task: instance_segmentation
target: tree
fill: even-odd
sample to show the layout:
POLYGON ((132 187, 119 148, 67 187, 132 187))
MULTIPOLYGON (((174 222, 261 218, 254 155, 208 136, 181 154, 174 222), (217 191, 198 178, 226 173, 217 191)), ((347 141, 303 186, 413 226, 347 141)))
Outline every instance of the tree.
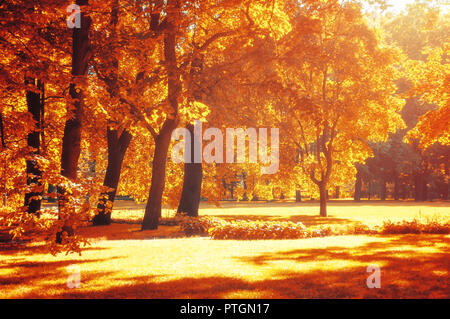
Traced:
MULTIPOLYGON (((367 142, 371 140, 385 140, 388 133, 396 130, 402 123, 399 113, 403 105, 402 100, 395 96, 396 88, 392 80, 395 76, 396 52, 389 48, 382 48, 373 31, 366 26, 358 5, 353 3, 340 4, 333 1, 323 6, 311 6, 303 8, 293 19, 293 31, 284 38, 279 67, 280 77, 285 93, 279 105, 280 126, 284 128, 283 133, 290 138, 283 151, 293 154, 295 149, 300 151, 298 165, 306 176, 318 187, 320 196, 320 215, 326 217, 327 213, 326 207, 327 189, 330 181, 343 180, 354 174, 353 164, 364 160, 370 153, 367 142)), ((296 165, 295 160, 291 157, 292 165, 296 165)))
MULTIPOLYGON (((200 202, 201 188, 203 176, 202 171, 202 163, 195 163, 195 149, 194 144, 195 143, 191 142, 191 154, 190 163, 188 162, 184 163, 184 172, 183 185, 182 192, 177 211, 177 213, 185 213, 189 216, 193 216, 194 217, 198 216, 198 210, 200 202)), ((187 128, 191 134, 191 140, 194 136, 194 126, 190 123, 187 128)))
MULTIPOLYGON (((152 166, 152 180, 145 214, 141 229, 156 229, 161 213, 161 198, 164 188, 166 162, 172 131, 181 120, 186 121, 197 118, 198 111, 202 111, 203 103, 196 103, 189 88, 191 83, 188 76, 192 62, 197 53, 201 54, 207 51, 213 43, 222 41, 225 37, 238 34, 240 30, 251 29, 253 22, 250 16, 252 1, 245 3, 230 0, 222 2, 219 7, 215 2, 206 1, 199 4, 193 5, 187 2, 167 2, 165 19, 160 23, 160 11, 152 15, 153 25, 164 36, 163 49, 165 61, 164 67, 167 73, 167 102, 166 115, 158 132, 154 129, 150 130, 155 141, 155 148, 152 166), (178 99, 186 101, 180 105, 178 99), (178 37, 181 32, 186 37, 178 37), (181 69, 176 67, 179 63, 182 67, 181 69), (224 25, 230 28, 224 30, 224 25), (183 13, 179 10, 183 6, 183 13), (221 8, 227 8, 223 12, 221 8), (176 50, 180 47, 184 50, 176 50), (202 23, 201 27, 196 25, 202 23)), ((254 12, 258 12, 267 6, 263 2, 255 1, 254 12)), ((264 21, 268 16, 263 16, 264 21)))
MULTIPOLYGON (((72 43, 72 71, 73 81, 70 85, 69 93, 73 101, 73 105, 69 105, 67 110, 68 118, 65 123, 64 134, 62 140, 61 163, 61 175, 70 181, 75 182, 77 181, 78 162, 81 150, 81 136, 83 117, 84 96, 82 89, 77 86, 77 81, 81 80, 86 76, 91 52, 89 35, 92 19, 85 13, 81 11, 80 22, 80 28, 75 27, 73 30, 72 43)), ((64 219, 70 214, 70 207, 68 202, 67 191, 66 187, 60 187, 59 192, 59 202, 60 218, 64 223, 64 219)), ((74 233, 71 225, 65 223, 61 232, 58 233, 56 241, 61 244, 64 234, 71 235, 74 233)), ((80 6, 84 6, 88 5, 88 0, 79 0, 75 3, 80 6)))
MULTIPOLYGON (((93 220, 93 225, 109 225, 111 222, 111 213, 119 182, 124 158, 132 137, 122 121, 116 116, 114 116, 114 112, 110 112, 110 116, 107 126, 107 142, 108 162, 104 179, 103 186, 107 187, 109 190, 101 194, 99 202, 97 206, 98 211, 93 220)), ((107 38, 106 43, 97 44, 98 52, 95 67, 97 75, 104 83, 109 96, 110 104, 114 104, 115 109, 121 107, 115 103, 119 95, 120 88, 119 79, 119 56, 118 47, 119 43, 118 30, 120 5, 118 0, 114 0, 112 3, 110 27, 112 32, 107 36, 108 32, 101 33, 100 38, 107 38)))
POLYGON ((438 47, 431 50, 426 62, 414 61, 409 64, 410 69, 414 83, 412 90, 412 94, 416 96, 421 96, 421 100, 427 103, 435 105, 436 108, 421 116, 417 125, 409 134, 409 138, 420 138, 420 147, 426 148, 437 142, 443 145, 450 145, 450 130, 448 124, 450 121, 450 69, 449 56, 443 52, 449 51, 450 43, 444 43, 443 48, 438 47))
MULTIPOLYGON (((27 143, 29 147, 33 148, 32 155, 40 155, 40 141, 42 129, 42 120, 44 109, 44 84, 39 80, 27 78, 25 81, 30 87, 26 94, 28 111, 32 116, 35 126, 34 130, 28 134, 27 143)), ((36 159, 27 159, 26 163, 27 179, 27 185, 32 189, 25 194, 25 205, 28 212, 33 214, 40 215, 42 192, 40 188, 42 187, 42 173, 38 166, 36 159)))

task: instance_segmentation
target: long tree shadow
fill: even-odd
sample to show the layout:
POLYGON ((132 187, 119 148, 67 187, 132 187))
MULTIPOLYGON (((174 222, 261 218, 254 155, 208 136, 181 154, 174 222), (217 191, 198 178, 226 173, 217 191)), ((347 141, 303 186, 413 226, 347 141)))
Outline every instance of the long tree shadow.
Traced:
MULTIPOLYGON (((29 245, 26 243, 20 243, 10 242, 6 243, 0 243, 0 255, 11 255, 12 252, 16 256, 29 256, 37 254, 48 254, 48 247, 41 244, 29 245)), ((83 251, 87 251, 104 250, 105 248, 89 246, 81 248, 83 251)))
POLYGON ((151 239, 174 238, 180 238, 185 237, 185 233, 181 231, 179 226, 159 226, 157 230, 149 230, 141 231, 141 224, 121 223, 112 223, 111 225, 105 226, 91 226, 80 228, 78 233, 91 240, 142 240, 151 239))
MULTIPOLYGON (((253 265, 258 269, 264 269, 272 275, 259 280, 257 275, 240 278, 227 274, 226 267, 222 276, 191 277, 187 272, 183 278, 170 279, 169 277, 141 276, 126 278, 126 283, 109 284, 102 288, 89 289, 89 277, 83 281, 85 289, 66 290, 53 297, 64 298, 449 298, 450 294, 448 289, 449 253, 449 237, 437 235, 400 235, 398 236, 377 236, 377 240, 356 246, 335 245, 317 248, 302 248, 286 251, 273 251, 254 256, 232 257, 243 265, 253 265), (370 265, 378 265, 381 270, 381 289, 368 289, 366 281, 369 275, 366 268, 370 265), (291 265, 308 265, 314 263, 315 267, 296 268, 291 265), (283 264, 290 265, 285 269, 281 268, 283 264)), ((107 281, 108 274, 101 274, 107 281)), ((27 297, 36 297, 31 292, 27 297)))
MULTIPOLYGON (((49 291, 54 291, 67 286, 67 280, 76 268, 67 268, 75 265, 81 268, 83 264, 100 262, 106 259, 75 259, 48 261, 29 261, 20 258, 9 262, 0 262, 0 270, 5 269, 9 272, 8 276, 4 276, 0 277, 0 298, 6 298, 2 293, 7 293, 8 289, 17 289, 18 286, 22 288, 18 291, 26 291, 26 293, 20 293, 20 298, 41 298, 46 295, 49 291)), ((85 273, 84 271, 82 279, 88 281, 103 277, 107 278, 113 274, 113 271, 98 271, 85 273)), ((116 257, 107 259, 114 260, 116 257)))

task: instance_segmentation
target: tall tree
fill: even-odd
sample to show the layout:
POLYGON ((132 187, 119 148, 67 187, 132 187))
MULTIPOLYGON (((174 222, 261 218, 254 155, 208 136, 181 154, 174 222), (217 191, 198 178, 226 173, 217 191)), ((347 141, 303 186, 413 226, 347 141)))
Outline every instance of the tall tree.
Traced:
MULTIPOLYGON (((97 208, 99 210, 93 220, 93 225, 109 225, 111 222, 111 214, 120 178, 124 157, 130 143, 132 136, 127 129, 122 127, 120 120, 116 121, 110 119, 108 123, 107 132, 107 142, 108 162, 103 184, 109 190, 101 194, 97 208), (113 127, 118 125, 119 128, 113 127)), ((120 5, 118 0, 114 0, 112 3, 110 28, 111 30, 107 43, 99 48, 99 61, 96 65, 97 74, 106 85, 106 89, 109 94, 110 100, 110 104, 114 104, 114 102, 119 96, 120 85, 119 80, 119 58, 115 55, 118 55, 119 38, 117 34, 118 30, 120 5), (102 71, 99 71, 100 67, 102 71)))
MULTIPOLYGON (((68 119, 66 120, 62 142, 61 163, 61 175, 65 177, 70 181, 75 182, 77 178, 78 162, 81 150, 81 135, 83 118, 84 96, 83 91, 76 83, 87 75, 88 67, 88 63, 91 56, 90 39, 89 35, 92 19, 81 9, 80 18, 80 27, 75 26, 73 30, 72 43, 72 73, 73 79, 70 85, 69 93, 74 102, 67 107, 67 113, 68 119)), ((60 218, 63 220, 68 217, 70 208, 68 204, 68 199, 66 186, 59 188, 59 200, 60 218)), ((60 233, 57 234, 57 242, 61 243, 64 231, 70 235, 73 231, 70 225, 65 225, 60 233)), ((75 3, 82 8, 88 5, 88 0, 79 0, 75 3)))
POLYGON ((148 199, 142 224, 142 230, 151 229, 157 229, 161 215, 161 201, 165 185, 166 163, 172 132, 177 126, 179 121, 178 116, 178 110, 179 108, 178 101, 181 91, 181 86, 180 75, 178 68, 176 48, 177 38, 177 23, 180 18, 180 11, 181 7, 179 1, 175 0, 169 0, 167 6, 167 15, 165 19, 164 46, 164 52, 165 64, 167 71, 167 87, 168 93, 167 100, 171 109, 162 127, 155 137, 155 149, 152 170, 152 179, 148 199))
MULTIPOLYGON (((184 163, 184 172, 183 185, 182 192, 177 211, 177 213, 185 213, 189 216, 193 216, 194 217, 198 216, 198 211, 200 202, 201 192, 201 188, 203 176, 202 171, 202 163, 195 163, 194 159, 195 151, 194 143, 191 140, 191 149, 190 153, 191 155, 190 162, 184 163)), ((187 128, 191 135, 191 139, 195 138, 194 137, 194 126, 188 123, 187 128)))
POLYGON ((40 153, 40 140, 42 128, 41 126, 44 109, 44 84, 39 80, 31 78, 26 78, 25 81, 29 88, 26 95, 28 111, 32 116, 35 126, 34 130, 28 134, 27 143, 29 147, 33 149, 26 162, 27 180, 27 184, 30 188, 25 195, 25 205, 28 212, 39 216, 41 207, 42 187, 42 173, 34 156, 39 155, 40 153))
MULTIPOLYGON (((395 76, 396 52, 388 48, 383 48, 377 40, 374 31, 367 26, 361 13, 361 8, 357 3, 347 2, 341 5, 338 1, 331 1, 324 5, 304 7, 293 19, 293 31, 284 38, 279 70, 281 82, 284 88, 283 98, 279 104, 279 113, 281 132, 290 139, 281 154, 288 152, 295 155, 295 150, 300 149, 300 166, 303 173, 317 186, 320 197, 320 216, 327 217, 327 191, 330 181, 342 180, 354 174, 354 163, 363 161, 370 153, 367 143, 371 140, 383 140, 387 138, 388 133, 394 131, 403 124, 399 112, 403 104, 401 99, 395 97, 396 88, 392 80, 395 76)), ((292 165, 296 164, 291 157, 292 165)))

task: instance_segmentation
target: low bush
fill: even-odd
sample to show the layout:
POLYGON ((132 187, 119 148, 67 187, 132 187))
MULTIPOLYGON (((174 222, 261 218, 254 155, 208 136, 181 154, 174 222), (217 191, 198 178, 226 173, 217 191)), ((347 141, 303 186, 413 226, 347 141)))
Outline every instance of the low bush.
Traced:
POLYGON ((386 234, 419 234, 423 233, 430 234, 450 234, 450 222, 436 219, 429 219, 425 221, 420 221, 419 219, 415 219, 411 221, 403 221, 399 222, 385 221, 381 228, 381 233, 386 234))
POLYGON ((395 223, 390 221, 385 221, 381 227, 370 227, 362 223, 358 223, 347 225, 341 225, 321 226, 317 228, 308 228, 300 222, 295 223, 288 221, 259 221, 237 220, 228 221, 217 217, 190 217, 183 215, 175 217, 182 230, 187 236, 209 236, 214 239, 233 239, 240 240, 245 239, 249 240, 264 239, 293 239, 319 237, 347 235, 368 234, 418 234, 422 233, 435 234, 446 234, 450 233, 450 225, 448 221, 430 220, 423 222, 416 219, 412 221, 403 221, 395 223))
POLYGON ((207 217, 192 217, 182 214, 178 214, 174 219, 178 224, 183 232, 188 236, 193 236, 197 235, 201 236, 205 236, 209 235, 209 230, 215 227, 226 223, 226 221, 220 218, 205 216, 207 217))
POLYGON ((246 239, 250 240, 255 239, 288 239, 307 238, 313 236, 313 232, 305 227, 302 223, 284 222, 252 221, 239 220, 231 222, 219 224, 209 230, 209 235, 214 239, 246 239))

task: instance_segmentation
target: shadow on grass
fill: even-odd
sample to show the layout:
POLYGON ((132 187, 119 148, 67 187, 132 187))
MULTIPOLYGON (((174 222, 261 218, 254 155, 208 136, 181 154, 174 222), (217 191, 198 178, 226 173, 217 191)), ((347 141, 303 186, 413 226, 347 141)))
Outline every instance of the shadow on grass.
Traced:
POLYGON ((159 226, 157 230, 149 230, 141 231, 141 224, 121 223, 112 223, 111 225, 105 226, 90 226, 81 228, 78 230, 81 235, 91 240, 142 240, 151 239, 174 238, 178 238, 185 237, 185 235, 178 226, 159 226))
MULTIPOLYGON (((446 298, 450 297, 448 272, 450 263, 449 237, 440 235, 401 235, 397 236, 374 236, 384 241, 373 241, 356 246, 349 247, 337 245, 317 248, 301 248, 302 239, 298 241, 300 247, 294 250, 269 252, 254 256, 230 257, 244 266, 256 266, 255 276, 240 278, 227 275, 225 266, 223 276, 209 276, 192 278, 187 272, 184 278, 173 279, 153 276, 139 276, 126 279, 125 283, 108 283, 108 273, 98 273, 105 278, 105 287, 89 290, 90 278, 98 279, 95 274, 83 275, 83 289, 69 289, 54 296, 60 298, 446 298), (369 289, 366 285, 366 279, 371 274, 366 272, 369 265, 379 265, 381 269, 381 289, 369 289), (279 265, 301 265, 318 261, 318 267, 312 269, 302 268, 295 270, 291 267, 281 270, 279 265), (259 279, 257 274, 261 269, 270 272, 270 279, 259 279)), ((30 265, 26 264, 26 274, 17 273, 24 283, 28 280, 30 265)), ((67 263, 47 265, 51 267, 63 267, 67 263)), ((36 298, 36 291, 23 297, 36 298)), ((47 276, 51 273, 32 274, 32 276, 47 276)))
MULTIPOLYGON (((10 255, 12 251, 16 256, 29 256, 37 254, 48 254, 48 249, 43 245, 35 245, 31 246, 24 243, 19 243, 9 242, 7 243, 0 243, 0 255, 10 255)), ((84 251, 88 251, 103 250, 106 248, 88 246, 81 249, 84 251)))
MULTIPOLYGON (((96 263, 106 260, 104 259, 88 259, 82 260, 76 259, 32 262, 34 261, 27 261, 23 258, 18 258, 6 263, 4 262, 0 262, 0 269, 6 269, 11 271, 9 275, 0 278, 0 291, 10 285, 19 285, 23 288, 31 290, 30 295, 39 296, 39 294, 45 292, 53 287, 68 284, 65 280, 70 274, 67 267, 74 265, 80 265, 88 263, 96 263), (51 282, 55 279, 59 279, 63 281, 58 284, 55 282, 51 282)), ((111 271, 109 272, 99 272, 87 274, 83 274, 84 280, 91 280, 100 276, 104 276, 107 277, 114 273, 111 271)), ((115 257, 107 259, 109 260, 114 259, 117 257, 115 257)), ((26 293, 24 298, 27 298, 26 293)))

